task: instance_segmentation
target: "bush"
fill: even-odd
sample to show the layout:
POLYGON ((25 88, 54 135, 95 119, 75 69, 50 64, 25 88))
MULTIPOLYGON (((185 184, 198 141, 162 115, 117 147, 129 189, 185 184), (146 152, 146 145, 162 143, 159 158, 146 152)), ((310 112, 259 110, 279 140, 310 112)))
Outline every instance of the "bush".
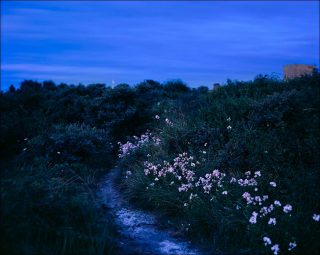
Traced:
POLYGON ((35 165, 21 166, 16 170, 6 169, 7 175, 3 176, 1 183, 1 218, 5 220, 2 223, 1 254, 8 254, 112 254, 114 244, 112 240, 115 233, 111 218, 100 206, 94 192, 95 182, 95 172, 81 165, 58 164, 50 167, 46 161, 40 160, 35 165))
POLYGON ((71 124, 69 125, 55 125, 50 132, 42 134, 31 139, 28 143, 26 148, 32 152, 27 155, 30 159, 32 159, 41 155, 46 158, 49 162, 58 163, 72 163, 81 162, 89 164, 93 167, 107 167, 108 165, 112 165, 113 159, 112 155, 113 149, 112 141, 105 130, 93 128, 83 124, 71 124))

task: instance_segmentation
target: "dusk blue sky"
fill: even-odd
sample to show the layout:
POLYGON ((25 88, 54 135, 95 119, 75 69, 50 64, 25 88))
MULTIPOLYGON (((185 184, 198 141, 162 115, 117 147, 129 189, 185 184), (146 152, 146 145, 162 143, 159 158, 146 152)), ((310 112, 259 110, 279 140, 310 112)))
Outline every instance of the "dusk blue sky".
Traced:
POLYGON ((76 84, 103 83, 110 85, 124 82, 133 85, 145 79, 153 79, 162 82, 172 79, 180 78, 193 88, 202 85, 210 86, 216 82, 224 83, 226 79, 251 80, 258 74, 276 74, 282 77, 283 64, 296 63, 315 64, 319 67, 319 2, 293 1, 249 1, 175 2, 154 1, 150 2, 75 1, 5 2, 1 1, 1 79, 2 89, 7 89, 10 84, 18 85, 23 79, 46 80, 76 84))

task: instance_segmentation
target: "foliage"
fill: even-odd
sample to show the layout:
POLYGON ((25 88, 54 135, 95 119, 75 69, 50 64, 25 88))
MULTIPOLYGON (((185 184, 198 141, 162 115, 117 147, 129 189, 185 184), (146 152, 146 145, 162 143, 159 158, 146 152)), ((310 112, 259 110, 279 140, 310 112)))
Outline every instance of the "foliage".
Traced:
POLYGON ((117 141, 123 141, 130 135, 143 132, 151 126, 157 105, 161 101, 171 100, 167 90, 158 82, 147 80, 134 87, 124 84, 119 84, 113 88, 107 87, 103 84, 77 85, 56 84, 51 81, 39 82, 28 80, 21 83, 20 88, 11 87, 9 91, 0 93, 0 138, 1 192, 1 254, 112 254, 116 252, 115 241, 116 231, 110 212, 104 208, 96 195, 96 190, 100 177, 107 171, 114 166, 117 155, 117 141))
POLYGON ((317 185, 319 181, 319 123, 319 75, 283 82, 260 75, 253 82, 235 82, 229 81, 227 85, 198 98, 193 107, 189 107, 189 102, 167 106, 155 121, 154 135, 162 142, 157 146, 145 143, 121 159, 121 167, 125 169, 123 181, 126 188, 126 193, 132 200, 144 208, 157 210, 172 218, 175 225, 179 224, 182 231, 211 248, 212 252, 256 254, 272 253, 274 254, 296 252, 306 254, 316 254, 320 249, 317 241, 320 237, 319 224, 319 199, 320 191, 317 185), (250 186, 250 180, 255 184, 250 186))

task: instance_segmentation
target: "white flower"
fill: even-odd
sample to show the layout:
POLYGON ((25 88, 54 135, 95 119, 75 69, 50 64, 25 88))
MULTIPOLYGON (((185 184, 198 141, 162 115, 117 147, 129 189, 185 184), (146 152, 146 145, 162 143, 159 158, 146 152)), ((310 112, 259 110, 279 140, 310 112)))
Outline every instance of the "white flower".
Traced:
POLYGON ((227 195, 229 193, 227 191, 223 191, 222 193, 223 195, 227 195))
POLYGON ((191 167, 195 167, 195 163, 191 163, 191 167))
POLYGON ((283 207, 283 211, 286 213, 290 213, 288 212, 292 211, 292 206, 288 204, 283 207))
POLYGON ((320 218, 320 214, 313 214, 313 215, 312 219, 317 222, 319 222, 320 218))
POLYGON ((264 244, 265 246, 270 245, 272 244, 270 243, 272 243, 270 238, 268 237, 263 237, 264 244))
POLYGON ((57 154, 61 154, 60 150, 59 152, 58 150, 57 154))
POLYGON ((206 151, 201 152, 204 154, 206 154, 206 151))
POLYGON ((269 225, 273 224, 271 225, 276 225, 276 218, 270 218, 268 222, 269 225))
POLYGON ((230 130, 233 128, 229 125, 228 127, 227 125, 227 129, 230 130))
POLYGON ((251 175, 251 171, 249 171, 245 172, 246 177, 247 176, 250 176, 251 175))
POLYGON ((278 206, 282 206, 281 205, 280 201, 276 200, 274 201, 274 205, 278 206))
POLYGON ((290 251, 296 247, 297 245, 295 241, 294 242, 290 242, 289 245, 288 251, 289 250, 290 251))
POLYGON ((270 182, 270 184, 269 182, 270 186, 275 187, 278 185, 274 182, 270 182))
POLYGON ((184 205, 186 208, 188 204, 186 203, 184 203, 184 205))
POLYGON ((260 177, 261 176, 261 172, 260 171, 256 171, 254 174, 254 177, 258 177, 259 176, 260 177))
POLYGON ((228 116, 227 121, 230 122, 231 120, 230 116, 229 118, 228 116))
POLYGON ((155 115, 155 119, 159 120, 160 118, 160 116, 159 115, 155 115))
POLYGON ((272 250, 274 255, 277 255, 279 253, 280 249, 278 244, 276 244, 272 246, 271 249, 272 250))
POLYGON ((23 151, 26 151, 27 149, 28 148, 23 148, 23 151))

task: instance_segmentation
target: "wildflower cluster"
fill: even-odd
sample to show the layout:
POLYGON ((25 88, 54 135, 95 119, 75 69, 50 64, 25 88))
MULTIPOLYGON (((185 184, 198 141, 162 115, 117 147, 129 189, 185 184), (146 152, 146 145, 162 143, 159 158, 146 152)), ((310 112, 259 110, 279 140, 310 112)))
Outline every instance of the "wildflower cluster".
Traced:
MULTIPOLYGON (((253 225, 258 223, 265 224, 270 227, 276 226, 279 219, 275 215, 288 214, 293 210, 293 206, 289 204, 283 204, 277 199, 271 201, 270 195, 264 194, 257 194, 260 184, 259 179, 262 175, 260 171, 253 172, 249 171, 245 172, 241 179, 234 176, 230 176, 216 169, 211 172, 207 173, 202 176, 198 176, 196 169, 200 163, 190 156, 185 152, 173 159, 173 163, 165 161, 161 164, 157 164, 147 161, 144 162, 144 172, 146 176, 150 176, 155 182, 152 182, 152 186, 162 178, 170 176, 172 180, 170 185, 176 184, 177 190, 185 193, 190 192, 189 201, 183 201, 183 207, 187 208, 193 199, 201 195, 217 196, 219 194, 226 196, 229 194, 237 194, 237 190, 243 190, 241 197, 244 201, 244 206, 242 207, 237 204, 235 209, 239 210, 241 208, 248 210, 252 209, 248 222, 253 225), (262 220, 267 217, 266 221, 262 220)), ((263 239, 265 246, 270 245, 271 252, 275 255, 279 254, 281 246, 277 243, 272 244, 270 237, 264 237, 263 239)), ((296 242, 290 242, 287 250, 291 251, 297 246, 296 242)), ((269 185, 272 189, 277 187, 276 181, 271 181, 269 185)), ((318 220, 319 215, 314 215, 312 219, 318 220)), ((231 196, 230 199, 240 200, 235 196, 231 196)))
MULTIPOLYGON (((201 164, 197 161, 194 161, 194 157, 190 156, 189 157, 187 153, 183 153, 178 155, 173 161, 173 164, 163 160, 163 164, 154 164, 145 160, 144 165, 144 172, 146 176, 151 175, 154 180, 157 181, 161 178, 165 178, 168 175, 172 176, 175 180, 181 184, 178 188, 179 192, 186 192, 190 189, 195 188, 195 173, 193 169, 197 164, 201 164)), ((172 184, 175 184, 174 180, 172 184)))
MULTIPOLYGON (((263 237, 264 246, 269 248, 274 255, 278 255, 282 251, 292 251, 298 246, 295 237, 291 237, 287 242, 274 242, 271 235, 279 230, 278 224, 282 224, 284 217, 290 217, 292 212, 294 212, 294 207, 290 204, 280 200, 277 196, 278 183, 275 181, 262 182, 262 171, 248 171, 241 175, 234 176, 215 169, 207 173, 201 174, 197 170, 201 167, 201 163, 194 157, 185 152, 183 152, 170 161, 165 160, 161 162, 151 162, 149 153, 147 156, 148 160, 144 161, 144 175, 150 178, 150 182, 146 189, 160 185, 169 185, 180 194, 184 194, 182 197, 182 209, 189 210, 195 198, 214 203, 218 199, 222 201, 228 198, 228 204, 233 204, 236 210, 241 210, 243 216, 248 222, 249 226, 259 225, 258 229, 263 229, 264 234, 270 234, 271 238, 267 236, 263 237), (270 194, 266 193, 269 189, 270 194)), ((159 144, 160 140, 151 135, 151 133, 147 133, 139 138, 135 137, 136 143, 127 143, 121 146, 121 158, 130 153, 130 151, 150 141, 159 144)), ((312 216, 313 221, 320 222, 320 214, 314 213, 312 216)), ((133 174, 129 171, 126 171, 126 179, 133 174)), ((206 154, 206 151, 200 151, 200 154, 206 154)), ((206 161, 204 160, 200 155, 199 161, 206 161)))
POLYGON ((146 133, 141 135, 140 137, 134 136, 133 137, 133 142, 131 142, 129 141, 124 144, 121 144, 121 142, 118 142, 119 148, 119 155, 118 153, 119 158, 122 158, 128 155, 132 152, 141 147, 151 142, 155 145, 160 145, 161 140, 160 139, 159 137, 154 136, 151 132, 147 131, 146 133))

